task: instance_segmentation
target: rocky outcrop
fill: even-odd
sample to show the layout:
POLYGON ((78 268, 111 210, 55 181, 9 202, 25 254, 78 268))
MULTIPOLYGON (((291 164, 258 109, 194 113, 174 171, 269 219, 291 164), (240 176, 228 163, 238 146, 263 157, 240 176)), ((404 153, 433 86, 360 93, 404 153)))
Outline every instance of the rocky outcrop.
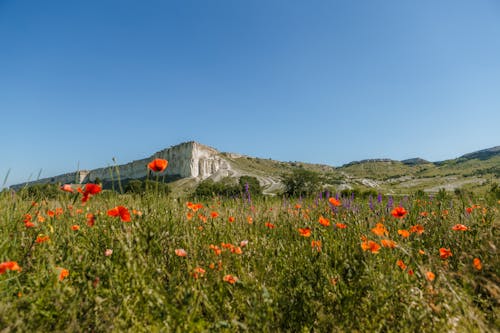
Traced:
MULTIPOLYGON (((176 176, 180 178, 195 178, 200 180, 219 175, 226 176, 230 174, 231 168, 230 162, 223 158, 222 154, 213 148, 192 141, 176 145, 158 152, 147 158, 131 162, 126 164, 91 170, 82 170, 53 177, 41 179, 36 181, 30 182, 30 184, 43 183, 83 183, 95 181, 97 179, 104 181, 110 181, 119 179, 139 179, 147 176, 149 171, 147 165, 153 158, 162 158, 169 161, 168 168, 159 176, 176 176)), ((19 188, 24 186, 28 183, 24 183, 12 186, 14 188, 19 188)))

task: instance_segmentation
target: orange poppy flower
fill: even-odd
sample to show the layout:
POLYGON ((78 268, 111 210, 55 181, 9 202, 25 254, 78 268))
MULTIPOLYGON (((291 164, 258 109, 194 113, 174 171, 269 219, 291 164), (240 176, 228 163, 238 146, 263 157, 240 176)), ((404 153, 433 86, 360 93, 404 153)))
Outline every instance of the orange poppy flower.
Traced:
POLYGON ((227 282, 231 284, 235 284, 238 280, 238 278, 232 275, 228 274, 223 277, 223 281, 227 282))
POLYGON ((371 232, 379 236, 381 236, 388 235, 388 231, 382 223, 377 223, 375 227, 371 229, 371 232))
POLYGON ((466 210, 467 213, 470 214, 472 213, 473 209, 472 207, 467 207, 466 210))
POLYGON ((217 218, 219 215, 219 213, 215 211, 211 211, 210 215, 212 219, 213 218, 217 218))
POLYGON ((392 248, 392 249, 396 247, 397 245, 394 241, 387 239, 382 239, 381 241, 381 245, 384 247, 388 248, 392 248))
POLYGON ((452 256, 453 255, 450 249, 442 248, 439 249, 440 256, 442 259, 446 259, 452 256))
POLYGON ((425 251, 421 249, 417 251, 419 252, 418 253, 421 255, 425 255, 425 251))
POLYGON ((253 222, 253 218, 251 216, 247 216, 247 220, 248 224, 252 224, 253 222))
POLYGON ((403 270, 404 270, 408 267, 407 266, 402 260, 397 260, 397 264, 396 262, 397 266, 398 266, 403 270))
POLYGON ((312 239, 311 244, 312 249, 316 249, 319 252, 321 252, 322 242, 319 240, 313 240, 312 239))
POLYGON ((154 172, 160 172, 164 171, 167 167, 168 165, 168 161, 164 159, 156 158, 148 164, 148 168, 154 172))
POLYGON ((193 277, 196 279, 200 278, 198 277, 203 277, 206 272, 206 270, 201 267, 195 267, 193 271, 193 277))
POLYGON ((336 227, 340 229, 344 229, 347 228, 347 225, 342 223, 336 223, 336 227))
POLYGON ((301 236, 306 237, 310 237, 311 235, 311 230, 308 226, 307 228, 298 228, 298 230, 301 236))
POLYGON ((276 226, 273 224, 269 222, 267 222, 266 221, 265 226, 270 229, 274 229, 276 226))
POLYGON ((94 214, 90 213, 87 213, 86 216, 87 220, 87 224, 89 227, 93 227, 95 223, 95 218, 94 214))
POLYGON ((428 212, 424 211, 419 214, 421 217, 427 217, 428 216, 428 212))
POLYGON ((207 221, 207 217, 201 214, 199 214, 198 217, 202 222, 206 223, 207 221))
POLYGON ((38 215, 37 217, 37 221, 41 223, 45 222, 45 218, 41 215, 38 215))
POLYGON ((321 215, 319 218, 318 222, 322 225, 324 226, 328 226, 330 225, 330 221, 326 218, 325 218, 321 215))
POLYGON ((175 249, 175 254, 180 257, 185 257, 187 256, 187 252, 183 249, 175 249))
POLYGON ((218 246, 211 244, 209 245, 210 249, 212 249, 214 252, 216 256, 221 255, 222 251, 218 246))
POLYGON ((415 225, 411 227, 410 228, 410 232, 413 233, 422 234, 424 231, 425 230, 423 226, 419 224, 418 224, 416 225, 415 225))
POLYGON ((4 274, 7 270, 14 271, 21 271, 21 267, 19 266, 17 262, 13 261, 6 261, 8 262, 4 262, 0 263, 0 274, 4 274))
POLYGON ((452 227, 452 230, 457 231, 467 231, 468 229, 468 227, 462 224, 457 224, 452 227))
POLYGON ((481 270, 482 268, 482 263, 480 259, 478 258, 474 258, 473 261, 473 267, 477 270, 481 270))
POLYGON ((80 226, 78 225, 72 225, 71 228, 71 230, 76 231, 80 229, 80 226))
POLYGON ((229 216, 228 221, 231 223, 235 222, 235 217, 231 216, 229 216))
POLYGON ((433 281, 435 278, 435 274, 432 272, 429 271, 425 273, 426 277, 428 281, 433 281))
POLYGON ((369 240, 370 241, 363 241, 361 244, 361 246, 364 251, 369 251, 372 253, 377 254, 381 248, 380 245, 373 241, 369 240))
POLYGON ((120 217, 120 219, 124 222, 129 222, 131 221, 131 217, 130 213, 126 207, 122 206, 118 206, 109 210, 108 209, 107 215, 109 216, 116 217, 120 217))
POLYGON ((239 247, 234 246, 232 247, 231 247, 230 251, 232 252, 230 253, 237 254, 242 254, 242 250, 241 247, 239 247))
POLYGON ((331 203, 330 204, 336 207, 340 206, 341 204, 341 202, 337 199, 333 197, 331 197, 327 200, 331 203))
POLYGON ((405 229, 401 230, 398 230, 398 234, 402 236, 404 238, 406 238, 410 236, 410 232, 408 230, 404 230, 405 229))
POLYGON ((42 243, 48 241, 50 239, 48 235, 38 235, 36 239, 36 243, 42 243))
POLYGON ((69 272, 68 270, 63 268, 59 268, 59 272, 58 279, 60 281, 64 280, 65 278, 69 276, 69 272))
POLYGON ((25 225, 26 228, 30 228, 35 227, 35 224, 31 222, 26 222, 25 225))
POLYGON ((295 206, 295 209, 299 209, 303 206, 300 204, 295 204, 294 208, 295 206))
POLYGON ((398 206, 391 211, 391 215, 397 218, 401 218, 405 216, 407 213, 406 209, 400 206, 398 206))
POLYGON ((47 210, 47 216, 52 217, 56 216, 55 215, 55 212, 51 210, 47 210))

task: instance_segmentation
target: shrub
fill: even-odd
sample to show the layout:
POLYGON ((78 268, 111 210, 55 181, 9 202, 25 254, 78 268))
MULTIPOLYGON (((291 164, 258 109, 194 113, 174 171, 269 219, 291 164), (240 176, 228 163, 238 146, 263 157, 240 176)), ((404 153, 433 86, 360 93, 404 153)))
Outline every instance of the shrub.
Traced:
POLYGON ((320 185, 320 179, 318 173, 301 168, 297 168, 292 171, 292 173, 282 175, 282 180, 285 187, 284 194, 288 196, 298 197, 299 196, 308 196, 313 194, 319 191, 320 185))

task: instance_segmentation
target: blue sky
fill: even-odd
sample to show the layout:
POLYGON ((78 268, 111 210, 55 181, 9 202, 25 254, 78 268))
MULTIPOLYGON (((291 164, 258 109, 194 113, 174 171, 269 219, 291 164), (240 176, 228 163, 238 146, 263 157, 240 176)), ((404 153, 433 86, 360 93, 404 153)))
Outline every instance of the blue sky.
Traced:
POLYGON ((221 150, 280 160, 322 163, 338 166, 354 160, 380 157, 398 159, 420 157, 433 161, 456 157, 462 154, 500 144, 500 2, 494 0, 456 1, 370 1, 277 1, 273 0, 155 1, 100 0, 96 1, 28 1, 0 0, 0 183, 10 170, 7 184, 15 184, 38 176, 47 177, 62 173, 111 165, 113 156, 119 164, 146 157, 159 150, 184 141, 195 140, 221 150))

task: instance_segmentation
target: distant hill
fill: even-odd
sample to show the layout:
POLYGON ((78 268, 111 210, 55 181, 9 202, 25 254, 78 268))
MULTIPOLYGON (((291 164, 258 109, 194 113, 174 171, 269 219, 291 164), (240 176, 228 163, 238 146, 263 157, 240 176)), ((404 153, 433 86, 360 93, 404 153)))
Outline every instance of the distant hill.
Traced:
MULTIPOLYGON (((352 162, 339 167, 301 162, 286 162, 247 156, 235 153, 225 153, 199 143, 190 141, 168 148, 143 159, 116 166, 91 170, 81 170, 38 180, 30 183, 84 183, 99 180, 108 185, 116 180, 118 174, 125 184, 129 180, 146 178, 148 171, 146 165, 151 159, 159 157, 169 160, 169 165, 161 178, 170 183, 175 192, 182 194, 193 190, 198 183, 206 179, 217 181, 236 181, 242 176, 253 176, 258 179, 266 194, 278 194, 282 191, 281 176, 297 168, 302 168, 320 173, 324 188, 334 191, 350 189, 379 191, 385 193, 407 193, 417 190, 435 192, 442 188, 452 191, 458 188, 472 190, 484 187, 493 182, 500 182, 500 146, 469 153, 458 158, 437 162, 430 162, 421 158, 415 158, 398 161, 390 159, 370 159, 352 162)), ((27 183, 11 186, 18 189, 28 184, 27 183)))

